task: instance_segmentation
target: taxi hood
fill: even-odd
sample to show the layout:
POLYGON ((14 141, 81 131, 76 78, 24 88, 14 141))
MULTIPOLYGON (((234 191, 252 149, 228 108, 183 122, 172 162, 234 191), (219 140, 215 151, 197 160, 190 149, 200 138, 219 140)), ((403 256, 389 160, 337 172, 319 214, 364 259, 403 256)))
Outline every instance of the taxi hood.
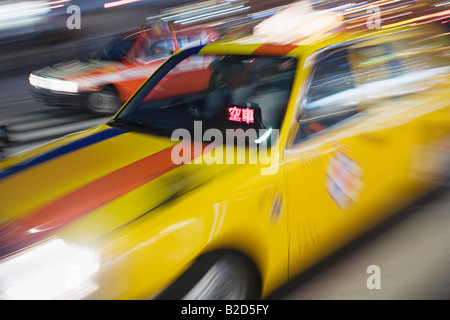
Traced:
POLYGON ((66 227, 84 221, 82 229, 86 239, 93 240, 150 211, 154 208, 168 201, 179 193, 186 192, 231 167, 222 165, 187 165, 174 163, 171 159, 172 149, 180 143, 169 138, 124 131, 106 126, 102 126, 88 132, 77 134, 76 138, 68 137, 50 147, 0 167, 0 257, 8 255, 55 234, 66 227), (142 200, 133 202, 131 207, 123 203, 124 196, 142 200), (122 200, 122 206, 113 205, 122 200))

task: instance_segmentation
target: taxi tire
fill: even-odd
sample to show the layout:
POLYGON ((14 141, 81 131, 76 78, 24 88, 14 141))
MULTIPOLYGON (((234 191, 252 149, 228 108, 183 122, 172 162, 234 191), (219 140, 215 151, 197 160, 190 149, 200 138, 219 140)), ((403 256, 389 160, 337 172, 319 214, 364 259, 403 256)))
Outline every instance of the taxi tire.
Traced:
POLYGON ((87 106, 90 112, 93 112, 97 114, 115 114, 120 108, 122 104, 121 103, 116 89, 111 85, 103 87, 100 91, 97 91, 90 93, 87 99, 87 106))
POLYGON ((223 251, 207 254, 202 256, 179 278, 156 299, 159 300, 244 300, 255 300, 261 298, 261 283, 258 270, 252 262, 246 257, 239 253, 231 251, 223 251))

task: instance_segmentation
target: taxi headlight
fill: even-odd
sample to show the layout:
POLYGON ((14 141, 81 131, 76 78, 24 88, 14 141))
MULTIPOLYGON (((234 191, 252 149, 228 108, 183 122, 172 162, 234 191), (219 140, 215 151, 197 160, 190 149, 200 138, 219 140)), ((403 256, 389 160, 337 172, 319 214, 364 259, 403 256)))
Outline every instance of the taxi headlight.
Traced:
POLYGON ((76 93, 78 92, 78 84, 75 82, 54 78, 42 77, 34 74, 30 74, 29 78, 29 82, 31 86, 39 88, 47 89, 53 91, 76 93))
POLYGON ((100 266, 99 256, 94 249, 67 243, 60 239, 53 238, 12 256, 0 261, 0 300, 17 300, 30 299, 35 300, 58 299, 81 299, 97 289, 96 276, 100 266))

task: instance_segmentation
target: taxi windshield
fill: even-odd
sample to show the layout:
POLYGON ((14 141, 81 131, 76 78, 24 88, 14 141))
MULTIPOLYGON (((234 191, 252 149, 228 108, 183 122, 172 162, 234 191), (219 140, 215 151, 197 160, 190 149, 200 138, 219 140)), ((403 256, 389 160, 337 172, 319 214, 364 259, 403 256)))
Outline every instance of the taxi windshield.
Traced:
POLYGON ((137 36, 124 37, 121 35, 115 35, 112 39, 92 53, 90 57, 92 59, 107 61, 121 61, 125 58, 137 39, 137 36))
POLYGON ((194 125, 200 123, 203 131, 214 128, 223 131, 227 129, 246 129, 266 130, 279 129, 287 106, 295 73, 297 60, 290 57, 279 56, 217 55, 185 54, 185 57, 174 57, 166 62, 142 87, 114 119, 109 124, 113 126, 143 131, 152 134, 168 136, 176 129, 194 130, 194 125))

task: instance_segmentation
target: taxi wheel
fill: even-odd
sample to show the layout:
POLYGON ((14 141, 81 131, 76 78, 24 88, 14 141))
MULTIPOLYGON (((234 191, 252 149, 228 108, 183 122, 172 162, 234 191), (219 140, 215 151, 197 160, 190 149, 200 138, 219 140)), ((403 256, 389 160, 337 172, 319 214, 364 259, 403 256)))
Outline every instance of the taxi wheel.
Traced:
POLYGON ((88 95, 87 106, 91 112, 101 114, 114 114, 120 109, 121 105, 117 92, 113 86, 105 86, 102 90, 90 93, 89 97, 88 95))
POLYGON ((240 254, 232 252, 218 253, 210 254, 200 257, 194 265, 158 298, 163 299, 204 300, 249 300, 260 299, 261 292, 259 274, 255 267, 247 258, 240 254))

